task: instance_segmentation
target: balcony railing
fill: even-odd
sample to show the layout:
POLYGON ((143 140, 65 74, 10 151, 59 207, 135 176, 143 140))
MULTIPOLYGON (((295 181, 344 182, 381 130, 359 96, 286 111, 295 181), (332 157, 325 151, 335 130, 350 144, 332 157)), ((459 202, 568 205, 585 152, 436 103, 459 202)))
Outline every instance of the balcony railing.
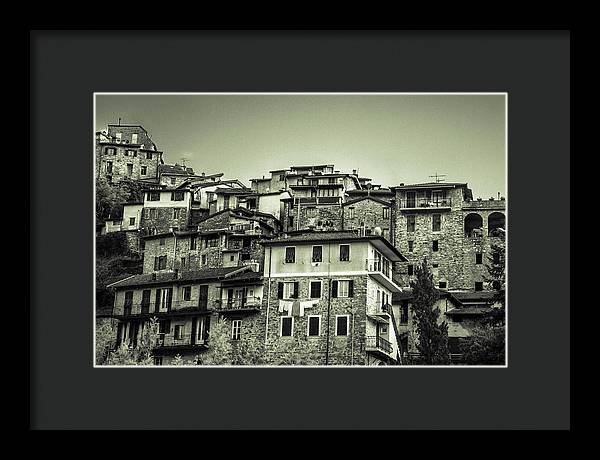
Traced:
POLYGON ((186 312, 189 311, 193 312, 197 311, 200 312, 221 307, 219 298, 214 300, 208 299, 200 301, 199 299, 179 300, 173 300, 160 305, 157 310, 155 302, 128 303, 124 305, 122 310, 117 306, 115 316, 126 316, 152 314, 176 313, 178 311, 186 312))
POLYGON ((445 198, 435 199, 423 197, 411 199, 399 199, 399 205, 401 209, 409 209, 432 208, 450 208, 452 203, 450 198, 445 198))
POLYGON ((392 344, 387 340, 380 336, 366 336, 366 350, 372 350, 376 349, 388 354, 392 352, 393 350, 392 344))
POLYGON ((241 298, 233 299, 222 302, 218 309, 237 309, 256 308, 260 308, 261 302, 261 298, 257 297, 247 297, 241 298))
POLYGON ((328 197, 295 197, 294 204, 296 205, 301 204, 299 205, 311 204, 315 205, 320 204, 337 204, 341 202, 342 197, 338 196, 330 196, 328 197))
POLYGON ((380 272, 386 276, 387 278, 391 278, 391 264, 388 260, 384 259, 366 259, 366 270, 369 272, 380 272))
POLYGON ((175 335, 168 335, 163 333, 159 333, 156 339, 155 348, 171 348, 178 347, 201 346, 205 346, 207 343, 207 338, 200 338, 195 334, 181 334, 177 336, 175 335))

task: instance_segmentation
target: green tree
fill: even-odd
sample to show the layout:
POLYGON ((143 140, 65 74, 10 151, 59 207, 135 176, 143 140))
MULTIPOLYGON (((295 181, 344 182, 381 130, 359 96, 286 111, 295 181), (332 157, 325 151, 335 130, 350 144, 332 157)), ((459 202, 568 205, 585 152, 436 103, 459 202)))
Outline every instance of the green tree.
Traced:
POLYGON ((490 245, 490 253, 486 267, 488 275, 484 276, 484 279, 496 293, 495 298, 501 308, 494 308, 482 323, 497 326, 501 326, 505 324, 505 285, 506 281, 505 276, 506 254, 505 231, 498 229, 493 238, 490 245))
POLYGON ((470 337, 461 342, 461 351, 463 355, 464 364, 477 365, 501 365, 505 364, 505 326, 496 326, 488 324, 479 326, 473 329, 470 337))
POLYGON ((144 326, 142 330, 136 348, 130 347, 124 343, 115 350, 110 352, 104 364, 109 365, 153 365, 153 352, 158 336, 158 320, 152 317, 144 326))
POLYGON ((229 326, 223 318, 219 318, 218 320, 213 322, 211 325, 209 340, 209 349, 198 357, 199 364, 204 365, 231 365, 233 358, 233 352, 229 337, 229 326))
POLYGON ((416 281, 410 283, 413 290, 413 301, 412 308, 417 336, 416 346, 420 356, 420 360, 425 364, 449 364, 448 335, 448 327, 446 321, 439 321, 440 310, 434 306, 440 295, 433 284, 433 276, 427 264, 427 260, 425 258, 421 265, 415 268, 416 281))
POLYGON ((105 364, 108 358, 116 343, 116 320, 110 319, 98 319, 96 322, 96 342, 95 346, 96 364, 101 365, 105 364))
POLYGON ((111 185, 103 178, 101 177, 96 180, 96 218, 99 220, 106 220, 109 216, 118 217, 122 216, 122 203, 128 201, 131 193, 128 188, 118 185, 111 185))

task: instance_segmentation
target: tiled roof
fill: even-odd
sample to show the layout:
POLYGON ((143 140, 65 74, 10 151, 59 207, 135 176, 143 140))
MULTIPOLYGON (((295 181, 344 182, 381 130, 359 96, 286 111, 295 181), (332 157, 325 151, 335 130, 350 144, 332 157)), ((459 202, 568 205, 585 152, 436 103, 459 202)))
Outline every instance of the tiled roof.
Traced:
POLYGON ((386 206, 390 206, 391 204, 390 202, 380 198, 373 196, 367 195, 365 196, 364 196, 349 200, 342 204, 342 206, 346 206, 352 204, 368 199, 375 201, 386 206))
POLYGON ((170 283, 178 283, 202 280, 217 280, 222 278, 226 275, 242 269, 249 271, 250 267, 230 267, 226 268, 219 268, 191 271, 180 271, 176 278, 175 273, 171 271, 167 272, 160 272, 153 274, 145 274, 135 275, 116 282, 109 285, 109 287, 119 288, 170 283))
POLYGON ((236 188, 218 187, 215 191, 216 194, 239 194, 252 193, 252 190, 248 188, 236 188))
POLYGON ((163 165, 159 165, 159 170, 160 174, 183 175, 189 176, 193 176, 194 174, 193 168, 177 164, 173 165, 165 164, 161 164, 163 165))
POLYGON ((426 188, 440 187, 441 188, 447 188, 466 187, 468 183, 462 183, 440 182, 427 182, 425 183, 420 183, 414 184, 402 185, 391 187, 391 190, 400 189, 426 188))
POLYGON ((466 291, 464 292, 453 292, 453 295, 458 299, 463 302, 489 301, 498 298, 502 296, 496 291, 466 291))

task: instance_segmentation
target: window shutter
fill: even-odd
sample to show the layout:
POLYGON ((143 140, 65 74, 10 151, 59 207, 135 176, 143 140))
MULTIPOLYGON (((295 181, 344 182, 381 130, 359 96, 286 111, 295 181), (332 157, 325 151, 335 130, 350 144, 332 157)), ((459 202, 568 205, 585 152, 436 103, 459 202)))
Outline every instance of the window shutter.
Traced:
POLYGON ((170 334, 171 332, 171 320, 167 320, 166 323, 166 334, 170 334))
POLYGON ((155 271, 158 270, 158 258, 156 255, 154 258, 154 269, 155 271))
POLYGON ((205 340, 208 340, 209 336, 210 326, 210 316, 206 316, 205 319, 205 325, 204 336, 205 340))
POLYGON ((299 296, 299 282, 297 281, 295 282, 294 283, 294 289, 293 298, 296 298, 296 300, 299 296))
POLYGON ((191 333, 191 338, 190 336, 191 342, 189 342, 193 345, 195 344, 196 336, 197 320, 198 319, 194 317, 192 320, 191 333))
POLYGON ((160 302, 161 290, 159 289, 156 290, 155 305, 155 312, 158 312, 159 310, 160 302))
POLYGON ((283 282, 278 282, 278 289, 277 298, 279 299, 283 299, 284 286, 283 282))
POLYGON ((332 281, 332 296, 333 298, 337 298, 338 292, 338 282, 339 281, 336 280, 332 281))
POLYGON ((348 297, 353 297, 353 280, 349 280, 348 297))
POLYGON ((172 299, 173 290, 172 288, 168 288, 167 293, 167 308, 170 312, 171 309, 172 299))

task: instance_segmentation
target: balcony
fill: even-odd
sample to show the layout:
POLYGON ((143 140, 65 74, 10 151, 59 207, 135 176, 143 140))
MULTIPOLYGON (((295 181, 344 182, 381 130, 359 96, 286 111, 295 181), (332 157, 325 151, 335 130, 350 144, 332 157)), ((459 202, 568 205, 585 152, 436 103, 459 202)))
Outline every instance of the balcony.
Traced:
POLYGON ((224 301, 217 309, 220 311, 238 311, 243 310, 252 311, 256 311, 260 310, 261 302, 261 297, 246 297, 244 298, 238 298, 224 301))
POLYGON ((399 208, 402 210, 426 210, 431 208, 440 210, 447 209, 449 210, 451 208, 452 202, 450 198, 443 198, 435 199, 423 197, 422 198, 402 199, 399 200, 399 208))
POLYGON ((380 336, 367 336, 365 344, 365 351, 383 355, 387 358, 389 358, 389 355, 393 352, 393 348, 391 343, 387 340, 380 336))
POLYGON ((293 200, 295 205, 316 205, 337 204, 341 204, 342 197, 338 196, 330 196, 328 197, 297 197, 293 200))
POLYGON ((197 347, 207 348, 208 338, 198 338, 197 334, 181 334, 178 336, 159 333, 155 344, 155 348, 160 349, 190 348, 197 347))
POLYGON ((121 313, 114 314, 115 317, 130 317, 162 315, 181 315, 208 312, 220 307, 220 300, 214 300, 204 299, 201 301, 198 299, 191 299, 189 300, 174 300, 161 305, 157 309, 155 302, 144 302, 140 303, 126 302, 121 313))
POLYGON ((392 275, 391 264, 387 259, 366 259, 365 268, 369 275, 373 277, 377 281, 392 292, 401 292, 400 288, 391 278, 392 275))

